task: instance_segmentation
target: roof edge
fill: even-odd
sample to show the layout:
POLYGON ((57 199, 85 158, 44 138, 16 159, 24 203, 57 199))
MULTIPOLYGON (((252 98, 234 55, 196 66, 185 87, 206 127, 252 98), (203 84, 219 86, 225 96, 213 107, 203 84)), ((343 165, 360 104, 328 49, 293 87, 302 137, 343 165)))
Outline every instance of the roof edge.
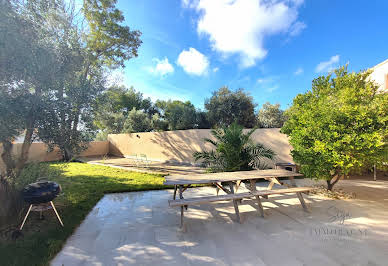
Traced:
POLYGON ((388 63, 388 59, 384 60, 384 61, 379 63, 376 65, 372 67, 372 69, 376 69, 375 68, 388 63))

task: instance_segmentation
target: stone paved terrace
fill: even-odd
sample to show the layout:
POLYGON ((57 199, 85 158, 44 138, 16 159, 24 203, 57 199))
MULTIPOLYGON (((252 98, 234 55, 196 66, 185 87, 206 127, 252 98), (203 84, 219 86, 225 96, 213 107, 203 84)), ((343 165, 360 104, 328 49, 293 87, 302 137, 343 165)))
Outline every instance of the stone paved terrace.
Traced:
MULTIPOLYGON (((172 196, 172 190, 108 194, 98 203, 52 262, 52 265, 221 265, 381 265, 387 265, 388 257, 388 179, 376 181, 366 180, 341 180, 338 185, 346 191, 356 193, 356 198, 348 200, 335 200, 312 194, 304 196, 312 213, 304 213, 297 199, 294 195, 271 197, 263 202, 266 218, 260 218, 253 201, 244 200, 240 208, 242 224, 236 224, 232 202, 222 202, 190 207, 185 216, 185 230, 179 228, 179 208, 169 208, 167 202, 172 196), (341 217, 345 217, 345 222, 341 224, 341 217)), ((214 187, 188 189, 186 196, 195 196, 214 195, 214 187)), ((297 180, 298 185, 312 185, 312 180, 297 180)), ((266 184, 262 183, 263 189, 266 184)))

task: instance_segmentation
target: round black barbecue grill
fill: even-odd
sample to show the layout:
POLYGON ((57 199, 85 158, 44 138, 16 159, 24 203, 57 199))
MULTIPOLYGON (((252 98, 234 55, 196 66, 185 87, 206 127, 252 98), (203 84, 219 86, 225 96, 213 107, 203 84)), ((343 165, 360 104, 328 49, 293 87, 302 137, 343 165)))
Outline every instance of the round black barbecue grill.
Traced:
POLYGON ((25 187, 22 192, 23 197, 26 202, 31 204, 35 204, 46 203, 52 201, 60 192, 61 191, 61 187, 56 183, 51 181, 41 181, 39 182, 30 184, 25 187))
POLYGON ((52 200, 56 198, 61 191, 60 185, 54 182, 50 181, 38 181, 40 182, 33 183, 26 186, 22 191, 22 195, 25 201, 30 204, 29 208, 20 228, 21 231, 27 218, 31 210, 32 211, 39 211, 42 217, 42 211, 47 210, 52 208, 54 211, 61 225, 63 226, 62 221, 52 201, 52 200))

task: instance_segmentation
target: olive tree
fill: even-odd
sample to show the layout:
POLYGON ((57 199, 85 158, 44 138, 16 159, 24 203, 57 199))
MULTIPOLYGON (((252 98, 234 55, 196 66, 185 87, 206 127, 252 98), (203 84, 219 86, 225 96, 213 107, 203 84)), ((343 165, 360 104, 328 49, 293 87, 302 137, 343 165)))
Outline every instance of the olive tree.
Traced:
POLYGON ((281 128, 283 125, 286 119, 285 118, 284 111, 280 109, 280 104, 271 104, 268 102, 264 104, 263 104, 262 108, 259 110, 257 118, 258 126, 262 128, 281 128))
POLYGON ((230 125, 235 122, 247 128, 253 128, 256 122, 256 118, 254 112, 255 105, 253 102, 253 98, 241 89, 234 91, 229 90, 227 87, 223 87, 218 90, 213 92, 212 98, 205 100, 205 107, 208 112, 207 117, 209 121, 212 126, 226 126, 230 125))
POLYGON ((42 117, 42 111, 43 100, 50 92, 55 80, 54 78, 60 71, 58 59, 55 52, 55 47, 52 46, 46 25, 35 19, 31 9, 33 5, 32 1, 28 3, 13 1, 2 1, 0 11, 0 110, 0 141, 3 147, 3 151, 1 155, 6 167, 4 176, 13 177, 17 176, 27 161, 29 149, 33 141, 37 120, 42 117), (14 139, 24 132, 24 139, 20 153, 15 159, 11 153, 14 139))
POLYGON ((35 135, 51 147, 59 146, 64 160, 72 159, 81 149, 87 139, 92 104, 98 95, 105 87, 105 73, 118 67, 124 67, 124 62, 137 56, 137 50, 141 43, 139 31, 134 31, 122 24, 124 18, 121 11, 116 8, 116 0, 97 1, 85 0, 79 16, 74 11, 74 3, 61 0, 33 0, 29 1, 2 1, 0 12, 0 82, 2 97, 1 107, 13 111, 0 114, 0 119, 7 135, 0 140, 5 148, 2 155, 7 167, 6 173, 20 172, 28 157, 28 151, 35 135), (24 132, 25 137, 21 152, 16 161, 11 156, 13 138, 24 132), (79 22, 85 20, 86 28, 80 26, 79 22), (10 103, 14 103, 15 108, 11 108, 10 103), (12 124, 8 120, 17 122, 12 124))
POLYGON ((301 165, 301 172, 307 177, 317 179, 326 179, 329 191, 343 177, 348 176, 351 171, 371 166, 375 161, 380 161, 381 152, 384 147, 384 140, 388 132, 388 94, 380 94, 376 93, 378 87, 369 78, 370 72, 366 71, 355 73, 349 73, 346 65, 325 76, 321 76, 313 80, 311 90, 294 98, 292 106, 286 112, 288 119, 281 131, 290 137, 290 143, 293 147, 292 154, 294 161, 301 165))
MULTIPOLYGON (((97 1, 83 0, 82 14, 87 24, 87 29, 81 29, 74 23, 70 14, 67 23, 57 24, 64 26, 59 30, 55 30, 57 43, 63 43, 65 55, 72 54, 80 55, 78 64, 79 68, 71 70, 72 76, 66 78, 63 83, 59 85, 55 97, 51 99, 50 103, 57 101, 57 108, 48 108, 50 123, 41 123, 39 134, 43 141, 53 146, 59 146, 64 160, 70 160, 82 150, 90 134, 84 134, 92 126, 87 118, 92 113, 91 109, 97 97, 105 88, 104 72, 110 69, 115 69, 119 67, 124 67, 124 62, 137 56, 137 50, 141 43, 139 31, 134 31, 122 24, 124 17, 120 10, 116 8, 116 0, 97 1), (70 33, 66 39, 66 34, 66 33, 70 33)), ((74 61, 69 68, 77 65, 74 61)), ((64 10, 64 15, 69 14, 64 10)))

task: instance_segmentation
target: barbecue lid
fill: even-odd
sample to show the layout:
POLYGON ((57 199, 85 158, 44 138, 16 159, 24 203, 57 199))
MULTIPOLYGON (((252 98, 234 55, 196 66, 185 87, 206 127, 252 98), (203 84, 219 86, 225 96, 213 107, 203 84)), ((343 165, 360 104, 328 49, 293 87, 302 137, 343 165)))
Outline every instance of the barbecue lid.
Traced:
POLYGON ((51 200, 57 196, 60 193, 61 189, 60 185, 52 181, 38 181, 40 182, 33 183, 26 186, 22 191, 23 198, 27 201, 33 203, 33 202, 37 203, 37 201, 42 202, 46 202, 51 200))

